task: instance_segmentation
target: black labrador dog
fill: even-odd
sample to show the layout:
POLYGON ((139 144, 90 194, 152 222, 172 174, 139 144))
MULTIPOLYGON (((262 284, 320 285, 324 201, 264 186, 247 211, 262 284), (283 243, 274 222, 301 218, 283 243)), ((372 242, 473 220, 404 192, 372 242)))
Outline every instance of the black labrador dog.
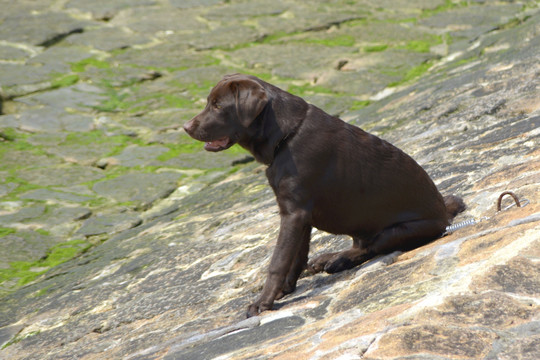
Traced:
POLYGON ((425 244, 441 236, 455 215, 465 209, 463 201, 457 196, 442 197, 427 173, 409 156, 389 143, 331 115, 297 97, 253 76, 235 74, 225 76, 210 92, 205 109, 184 125, 185 131, 194 139, 205 142, 205 149, 214 152, 224 150, 236 143, 251 152, 257 161, 267 165, 266 175, 276 197, 281 217, 281 227, 269 268, 267 279, 259 299, 249 306, 247 316, 253 316, 272 308, 274 301, 293 291, 300 274, 306 267, 313 273, 324 271, 333 273, 352 268, 378 255, 400 250, 409 250, 425 244), (323 254, 308 262, 309 243, 312 227, 336 234, 348 234, 354 239, 352 248, 342 252, 323 254))

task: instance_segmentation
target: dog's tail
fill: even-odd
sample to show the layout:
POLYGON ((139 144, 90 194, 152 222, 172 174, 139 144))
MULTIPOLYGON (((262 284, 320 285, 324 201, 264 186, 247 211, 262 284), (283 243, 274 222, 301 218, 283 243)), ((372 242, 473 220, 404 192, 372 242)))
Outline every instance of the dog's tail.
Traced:
POLYGON ((453 195, 448 195, 448 196, 443 197, 446 208, 448 216, 449 221, 450 221, 458 214, 462 212, 466 209, 466 205, 460 197, 453 195))

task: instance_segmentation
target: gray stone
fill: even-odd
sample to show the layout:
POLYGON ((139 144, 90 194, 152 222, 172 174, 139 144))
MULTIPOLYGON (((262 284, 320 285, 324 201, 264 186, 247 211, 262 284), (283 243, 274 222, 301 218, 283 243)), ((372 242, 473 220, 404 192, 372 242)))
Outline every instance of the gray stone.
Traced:
POLYGON ((102 157, 110 153, 116 148, 116 144, 107 142, 98 146, 78 144, 61 144, 57 146, 51 146, 46 149, 47 153, 52 154, 62 159, 67 162, 74 163, 87 166, 95 164, 102 157))
POLYGON ((132 47, 136 45, 142 45, 150 43, 152 40, 147 36, 139 34, 134 34, 129 32, 123 28, 119 27, 102 27, 97 29, 93 29, 80 34, 76 34, 69 37, 66 41, 71 44, 89 46, 100 50, 109 51, 132 47))
POLYGON ((128 49, 114 56, 114 59, 122 63, 132 64, 140 66, 159 68, 182 69, 188 68, 195 64, 204 66, 210 63, 214 63, 216 60, 205 54, 188 52, 188 44, 180 38, 174 38, 169 41, 158 44, 150 48, 152 50, 142 49, 128 49), (159 53, 160 57, 148 57, 148 51, 155 53, 159 53))
POLYGON ((128 10, 123 11, 110 22, 118 26, 125 26, 138 33, 162 37, 173 37, 177 36, 182 40, 186 33, 192 33, 199 30, 208 29, 208 25, 198 19, 200 12, 187 9, 178 9, 174 7, 132 7, 128 10))
POLYGON ((0 59, 10 61, 23 61, 27 59, 27 58, 31 56, 31 52, 25 50, 18 47, 6 45, 0 45, 0 59))
POLYGON ((39 105, 47 105, 58 110, 64 110, 67 108, 87 111, 92 107, 100 105, 106 98, 103 90, 93 85, 82 83, 74 85, 36 94, 25 96, 24 98, 20 98, 17 100, 32 106, 39 105))
POLYGON ((37 183, 42 186, 63 186, 74 185, 93 181, 104 177, 104 174, 98 169, 86 167, 74 164, 63 164, 63 165, 50 168, 48 167, 41 167, 18 171, 17 176, 31 183, 37 183))
POLYGON ((20 199, 25 199, 43 201, 64 202, 64 201, 77 203, 82 202, 86 202, 92 199, 91 198, 70 193, 67 192, 55 191, 47 189, 37 189, 20 195, 20 199))
POLYGON ((274 75, 287 78, 298 78, 308 80, 312 80, 320 77, 321 69, 325 69, 332 68, 337 61, 353 53, 354 49, 343 47, 335 47, 329 48, 322 45, 312 44, 294 44, 276 45, 262 44, 255 46, 237 50, 230 53, 231 58, 250 69, 263 69, 274 75), (277 53, 281 55, 278 57, 272 55, 277 53), (305 67, 308 62, 310 67, 305 67))
POLYGON ((63 142, 66 138, 67 134, 59 132, 56 133, 50 132, 46 133, 41 133, 35 134, 31 136, 27 139, 29 143, 38 146, 43 146, 50 147, 55 146, 63 142))
POLYGON ((117 202, 133 202, 140 205, 150 204, 155 201, 166 196, 176 189, 178 180, 182 175, 178 173, 166 172, 157 174, 145 173, 132 173, 119 176, 113 179, 98 182, 93 186, 92 190, 102 197, 110 198, 117 202))
POLYGON ((120 10, 134 7, 152 5, 156 4, 156 0, 120 0, 114 1, 102 0, 98 0, 90 2, 83 0, 69 0, 65 5, 66 8, 71 9, 76 9, 80 11, 91 12, 94 18, 100 20, 109 20, 115 16, 120 10))
MULTIPOLYGON (((33 109, 26 111, 14 116, 15 119, 5 123, 8 127, 15 127, 25 131, 34 133, 45 132, 57 133, 61 131, 70 131, 74 132, 83 131, 91 131, 94 127, 94 122, 92 117, 85 115, 65 113, 62 109, 46 106, 38 109, 33 109)), ((76 101, 72 95, 71 99, 66 99, 65 105, 72 100, 76 101)), ((63 95, 67 94, 64 90, 63 95)))
POLYGON ((301 326, 306 322, 304 318, 293 316, 275 320, 254 328, 250 331, 241 331, 233 333, 230 335, 225 335, 217 339, 185 350, 177 351, 171 351, 163 358, 167 360, 181 359, 194 360, 204 358, 214 358, 232 352, 237 349, 239 343, 249 343, 256 346, 256 345, 279 336, 290 330, 294 331, 294 329, 301 326))
POLYGON ((38 205, 27 206, 17 211, 12 213, 4 214, 0 215, 0 224, 7 226, 11 226, 17 223, 19 223, 34 219, 42 216, 47 208, 43 205, 40 204, 38 205))
POLYGON ((21 64, 5 63, 0 63, 0 74, 2 74, 2 82, 0 85, 5 97, 16 97, 47 89, 51 87, 51 79, 52 77, 51 70, 42 66, 29 67, 21 64))
POLYGON ((12 14, 27 14, 33 11, 38 12, 42 12, 48 10, 54 2, 53 0, 45 0, 37 2, 30 0, 22 0, 17 2, 9 2, 3 5, 3 11, 0 15, 0 19, 5 20, 3 19, 7 18, 14 15, 12 14))
POLYGON ((523 4, 505 4, 507 5, 487 6, 470 6, 439 13, 420 21, 421 25, 445 29, 450 32, 452 36, 473 39, 484 33, 491 31, 508 22, 519 12, 523 9, 523 4))
POLYGON ((118 165, 129 167, 140 166, 144 166, 156 163, 156 158, 160 155, 169 151, 169 149, 165 147, 161 146, 146 146, 142 147, 137 145, 129 145, 118 155, 113 157, 118 165))
POLYGON ((237 24, 233 24, 210 31, 202 31, 183 36, 183 39, 188 46, 196 49, 197 50, 206 50, 214 48, 227 49, 233 48, 240 44, 249 43, 261 38, 262 34, 256 30, 249 27, 237 24))
POLYGON ((212 5, 220 4, 224 1, 222 0, 170 0, 169 3, 174 6, 182 9, 187 8, 202 7, 206 7, 212 5))
POLYGON ((4 346, 15 336, 25 327, 21 325, 12 325, 14 326, 9 326, 1 328, 0 329, 0 347, 4 346))
POLYGON ((70 64, 79 62, 80 61, 95 56, 88 48, 72 46, 53 46, 55 47, 48 48, 33 57, 26 62, 27 65, 38 66, 42 66, 53 74, 57 73, 61 74, 70 73, 70 64))
POLYGON ((12 167, 16 167, 15 174, 19 171, 27 171, 23 168, 31 168, 35 169, 40 167, 53 166, 59 165, 61 162, 56 159, 38 152, 39 153, 28 153, 27 151, 19 150, 11 150, 13 151, 6 152, 0 155, 3 165, 12 167))
POLYGON ((121 214, 100 215, 94 216, 84 221, 81 227, 77 230, 76 235, 93 236, 104 234, 109 234, 109 235, 124 231, 135 227, 141 224, 141 220, 137 215, 131 214, 121 214))
POLYGON ((0 242, 4 250, 0 254, 0 264, 7 264, 18 261, 36 261, 46 256, 48 249, 56 243, 55 239, 49 236, 30 230, 19 230, 15 233, 0 237, 0 242))
POLYGON ((0 197, 9 194, 10 192, 18 187, 18 184, 10 182, 11 183, 1 184, 0 185, 0 197))
POLYGON ((231 21, 234 19, 244 19, 252 17, 271 16, 276 16, 281 14, 292 6, 290 4, 286 4, 279 0, 272 3, 272 6, 268 6, 267 2, 263 0, 255 0, 248 3, 230 3, 223 6, 213 7, 204 13, 204 17, 216 21, 231 21))
POLYGON ((18 13, 8 17, 0 24, 0 38, 12 42, 28 43, 33 45, 46 46, 50 46, 55 42, 71 34, 84 31, 84 28, 93 24, 92 22, 85 20, 79 20, 72 17, 65 13, 59 12, 29 12, 27 13, 18 13))

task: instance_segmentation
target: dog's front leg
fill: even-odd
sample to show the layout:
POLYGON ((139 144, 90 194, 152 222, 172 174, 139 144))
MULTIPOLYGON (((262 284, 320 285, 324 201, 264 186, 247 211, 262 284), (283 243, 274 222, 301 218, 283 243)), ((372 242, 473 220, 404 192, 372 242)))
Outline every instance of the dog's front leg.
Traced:
POLYGON ((286 280, 290 281, 292 279, 287 279, 289 272, 293 271, 299 275, 297 268, 300 262, 306 262, 307 256, 307 252, 303 250, 306 246, 305 241, 309 242, 309 235, 311 227, 308 222, 308 214, 304 211, 301 210, 286 214, 281 214, 281 226, 276 246, 273 253, 268 271, 268 275, 260 297, 257 301, 248 307, 247 317, 258 315, 260 312, 271 309, 275 299, 278 295, 288 291, 289 283, 284 290, 286 280), (298 259, 299 255, 303 259, 298 259))

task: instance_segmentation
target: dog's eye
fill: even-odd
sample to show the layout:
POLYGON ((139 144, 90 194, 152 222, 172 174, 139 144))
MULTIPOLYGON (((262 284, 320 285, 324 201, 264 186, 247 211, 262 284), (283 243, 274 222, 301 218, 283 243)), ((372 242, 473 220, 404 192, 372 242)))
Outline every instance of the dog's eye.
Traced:
POLYGON ((212 105, 213 108, 218 110, 222 108, 217 102, 213 102, 212 105))

